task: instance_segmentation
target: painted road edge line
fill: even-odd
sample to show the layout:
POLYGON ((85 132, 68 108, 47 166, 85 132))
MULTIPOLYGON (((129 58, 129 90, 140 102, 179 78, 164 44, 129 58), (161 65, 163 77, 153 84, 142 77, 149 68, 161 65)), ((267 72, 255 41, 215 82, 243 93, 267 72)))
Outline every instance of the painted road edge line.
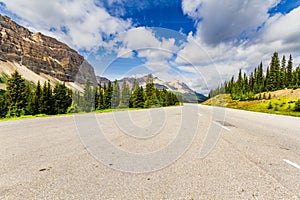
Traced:
POLYGON ((213 121, 213 123, 219 126, 228 131, 232 131, 230 129, 224 126, 217 122, 213 121))
POLYGON ((287 163, 300 170, 300 165, 297 164, 289 160, 285 159, 282 160, 287 163))

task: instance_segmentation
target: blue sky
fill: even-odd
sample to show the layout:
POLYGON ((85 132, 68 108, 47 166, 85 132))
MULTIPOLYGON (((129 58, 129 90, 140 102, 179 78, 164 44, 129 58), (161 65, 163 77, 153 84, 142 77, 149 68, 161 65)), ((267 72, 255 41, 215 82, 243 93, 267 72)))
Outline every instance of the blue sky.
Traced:
POLYGON ((185 82, 191 87, 199 92, 207 94, 210 89, 227 80, 241 68, 244 72, 250 72, 262 61, 265 67, 269 64, 270 58, 274 51, 278 51, 280 55, 287 54, 292 54, 294 58, 294 65, 298 65, 300 61, 300 21, 300 1, 290 0, 251 0, 229 0, 225 1, 211 0, 139 0, 78 0, 74 1, 65 0, 42 1, 38 0, 2 0, 0 4, 0 13, 9 17, 34 32, 38 31, 61 40, 80 52, 94 67, 97 74, 113 79, 128 76, 138 76, 151 73, 165 80, 178 79, 185 82))

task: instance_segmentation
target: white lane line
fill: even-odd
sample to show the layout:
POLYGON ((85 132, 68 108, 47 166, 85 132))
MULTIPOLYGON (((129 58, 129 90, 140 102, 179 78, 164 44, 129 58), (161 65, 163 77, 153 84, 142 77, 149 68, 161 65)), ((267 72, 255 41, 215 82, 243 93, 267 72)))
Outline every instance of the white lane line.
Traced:
POLYGON ((228 131, 232 131, 230 129, 224 126, 217 122, 213 121, 213 123, 219 126, 228 131))
POLYGON ((289 160, 285 159, 282 160, 287 163, 300 170, 300 165, 297 164, 289 160))

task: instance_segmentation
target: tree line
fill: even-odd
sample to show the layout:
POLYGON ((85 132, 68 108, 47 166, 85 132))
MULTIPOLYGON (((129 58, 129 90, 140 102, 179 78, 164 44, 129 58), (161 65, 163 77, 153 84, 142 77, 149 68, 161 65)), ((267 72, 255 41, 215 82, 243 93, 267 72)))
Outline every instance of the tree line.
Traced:
POLYGON ((6 87, 6 91, 0 95, 0 118, 11 117, 18 117, 22 115, 29 115, 48 114, 46 115, 62 114, 66 113, 68 109, 72 103, 72 91, 66 87, 64 83, 58 83, 52 88, 49 81, 44 83, 43 87, 38 80, 36 87, 25 81, 19 73, 16 70, 7 80, 6 87))
POLYGON ((148 108, 153 107, 177 105, 179 102, 175 94, 164 89, 160 90, 154 86, 152 74, 148 76, 145 89, 139 85, 138 81, 136 80, 131 88, 125 80, 120 88, 118 81, 116 79, 113 83, 110 81, 106 84, 99 83, 98 86, 93 86, 89 80, 86 81, 83 92, 75 91, 74 92, 66 87, 65 83, 58 83, 53 87, 51 86, 50 81, 44 83, 42 86, 39 80, 35 86, 25 81, 19 73, 16 71, 7 79, 6 86, 6 91, 0 91, 0 118, 11 117, 18 117, 24 115, 33 115, 44 114, 49 115, 62 114, 76 112, 88 112, 96 110, 123 108, 148 108))
POLYGON ((164 89, 161 90, 156 88, 153 82, 153 78, 151 74, 147 76, 147 79, 145 90, 139 83, 135 78, 132 87, 124 80, 120 87, 118 80, 113 81, 115 82, 108 81, 108 83, 99 83, 97 87, 92 87, 90 81, 85 82, 83 96, 79 92, 75 92, 74 97, 74 104, 77 108, 74 107, 74 110, 79 109, 85 112, 89 112, 95 110, 113 109, 120 108, 146 108, 177 105, 179 101, 176 95, 171 92, 164 89))
POLYGON ((242 74, 242 70, 240 68, 238 75, 237 80, 233 75, 230 81, 225 81, 222 85, 215 89, 210 91, 209 98, 213 97, 220 94, 231 94, 232 99, 237 100, 252 100, 257 98, 260 99, 264 98, 265 99, 269 97, 259 95, 255 97, 255 94, 278 90, 282 89, 289 88, 295 89, 300 87, 300 66, 294 69, 293 68, 293 60, 291 54, 287 62, 286 58, 284 54, 281 61, 277 52, 275 52, 272 57, 270 63, 265 72, 263 71, 263 67, 262 62, 248 77, 246 73, 242 74))

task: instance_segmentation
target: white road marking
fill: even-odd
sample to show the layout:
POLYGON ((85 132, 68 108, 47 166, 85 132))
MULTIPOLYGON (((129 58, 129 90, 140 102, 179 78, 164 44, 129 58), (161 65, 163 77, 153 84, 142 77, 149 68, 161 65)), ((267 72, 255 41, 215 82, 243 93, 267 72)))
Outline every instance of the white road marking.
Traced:
POLYGON ((217 122, 213 121, 213 123, 219 126, 228 131, 232 131, 230 129, 224 126, 217 122))
POLYGON ((300 165, 297 164, 289 160, 285 159, 282 160, 287 163, 300 170, 300 165))

